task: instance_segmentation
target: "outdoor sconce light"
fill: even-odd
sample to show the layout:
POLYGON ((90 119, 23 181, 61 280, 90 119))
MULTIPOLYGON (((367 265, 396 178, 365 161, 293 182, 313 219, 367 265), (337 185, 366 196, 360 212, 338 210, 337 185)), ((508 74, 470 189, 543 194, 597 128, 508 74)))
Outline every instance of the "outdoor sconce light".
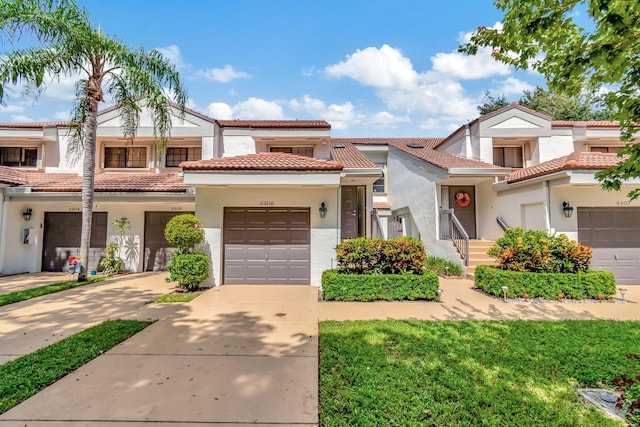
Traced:
POLYGON ((618 288, 619 293, 620 291, 621 297, 621 302, 624 303, 625 303, 625 294, 627 290, 627 288, 618 288))
POLYGON ((506 286, 502 286, 501 288, 503 292, 503 296, 505 303, 507 300, 508 287, 506 286))
POLYGON ((319 209, 319 213, 321 218, 325 218, 326 217, 327 209, 326 204, 323 202, 322 202, 319 209))
POLYGON ((31 218, 32 214, 32 210, 31 208, 27 208, 23 213, 22 211, 22 215, 25 221, 29 221, 31 218))
POLYGON ((574 209, 572 206, 570 206, 569 202, 563 202, 562 204, 563 208, 562 208, 564 215, 566 218, 570 218, 572 216, 574 209))

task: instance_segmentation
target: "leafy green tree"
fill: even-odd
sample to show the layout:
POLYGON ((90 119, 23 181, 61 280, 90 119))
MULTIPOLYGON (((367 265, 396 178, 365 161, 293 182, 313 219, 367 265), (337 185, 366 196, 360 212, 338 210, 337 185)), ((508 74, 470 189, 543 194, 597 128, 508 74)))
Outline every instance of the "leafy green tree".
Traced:
POLYGON ((86 280, 94 190, 94 178, 98 106, 106 92, 113 98, 122 117, 122 133, 132 141, 136 134, 142 102, 150 110, 159 150, 164 148, 170 133, 172 104, 165 95, 165 89, 169 92, 181 115, 184 115, 186 93, 175 68, 157 50, 133 49, 121 42, 102 33, 99 27, 93 26, 86 12, 72 0, 0 0, 0 41, 12 44, 19 41, 26 45, 33 41, 35 46, 20 47, 2 53, 0 60, 0 101, 4 101, 9 84, 25 83, 39 91, 43 90, 46 78, 58 78, 62 76, 79 76, 76 85, 74 105, 71 116, 73 142, 71 146, 83 154, 82 175, 82 225, 80 254, 82 262, 79 280, 86 280))
MULTIPOLYGON (((598 95, 593 91, 582 91, 580 95, 569 95, 544 89, 540 87, 536 87, 533 91, 524 91, 522 95, 517 102, 521 105, 551 117, 556 120, 611 120, 615 113, 604 103, 603 96, 598 95)), ((509 105, 505 95, 495 96, 489 92, 485 92, 484 103, 477 107, 480 114, 487 114, 509 105)))
POLYGON ((485 115, 509 105, 506 96, 503 94, 498 96, 494 96, 490 91, 485 91, 483 98, 483 103, 477 106, 478 111, 481 115, 485 115))
MULTIPOLYGON (((634 135, 640 121, 640 8, 640 2, 625 0, 495 0, 494 5, 503 12, 502 28, 480 27, 471 38, 470 42, 460 47, 459 51, 475 55, 480 47, 491 47, 495 59, 520 69, 535 69, 545 77, 551 90, 578 96, 584 87, 598 88, 604 86, 612 89, 605 97, 606 103, 615 113, 614 118, 620 120, 622 139, 627 143, 621 154, 628 155, 615 166, 600 172, 596 175, 606 190, 619 190, 625 180, 640 176, 640 144, 635 142, 634 135)), ((628 194, 631 199, 640 198, 640 189, 635 189, 628 194)))

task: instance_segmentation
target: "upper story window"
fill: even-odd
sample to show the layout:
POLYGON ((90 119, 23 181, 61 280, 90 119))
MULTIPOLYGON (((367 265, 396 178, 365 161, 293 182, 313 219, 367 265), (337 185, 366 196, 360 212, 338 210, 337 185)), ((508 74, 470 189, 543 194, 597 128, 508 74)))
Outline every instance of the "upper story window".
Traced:
POLYGON ((523 168, 523 151, 522 147, 493 147, 493 164, 509 168, 523 168))
POLYGON ((313 147, 270 147, 270 152, 279 152, 309 157, 313 157, 313 147))
POLYGON ((9 147, 0 147, 0 165, 12 167, 37 167, 37 148, 9 147))
POLYGON ((591 152, 610 153, 617 153, 624 147, 617 147, 597 146, 593 146, 589 148, 591 152))
POLYGON ((147 168, 147 147, 105 147, 104 168, 147 168))
POLYGON ((179 167, 179 164, 186 161, 193 161, 200 160, 202 156, 202 152, 201 147, 171 147, 167 148, 166 155, 166 161, 165 163, 166 167, 179 167))
POLYGON ((376 164, 376 166, 382 169, 382 173, 384 174, 373 183, 373 192, 376 193, 384 193, 386 192, 385 179, 385 175, 386 165, 384 164, 376 164))

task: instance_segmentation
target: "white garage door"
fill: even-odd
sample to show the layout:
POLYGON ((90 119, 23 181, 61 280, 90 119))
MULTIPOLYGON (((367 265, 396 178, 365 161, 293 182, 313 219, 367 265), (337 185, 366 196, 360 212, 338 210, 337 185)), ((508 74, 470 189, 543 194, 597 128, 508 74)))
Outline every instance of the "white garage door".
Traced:
POLYGON ((611 272, 615 275, 617 284, 622 285, 640 284, 640 208, 629 207, 623 208, 607 208, 603 207, 583 208, 579 207, 577 211, 578 229, 578 240, 582 243, 593 248, 592 269, 603 269, 611 272))
POLYGON ((310 212, 308 208, 225 208, 224 223, 224 284, 310 284, 310 212))

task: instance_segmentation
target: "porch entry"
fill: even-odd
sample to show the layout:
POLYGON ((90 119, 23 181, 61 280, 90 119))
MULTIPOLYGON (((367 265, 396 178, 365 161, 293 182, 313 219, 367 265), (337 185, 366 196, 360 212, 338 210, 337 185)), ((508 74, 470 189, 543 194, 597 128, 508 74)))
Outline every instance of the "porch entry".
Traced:
POLYGON ((453 209, 454 213, 470 239, 476 239, 477 235, 476 228, 476 207, 475 186, 448 186, 449 193, 448 198, 449 208, 453 209))
POLYGON ((347 239, 354 238, 366 235, 365 204, 365 186, 341 186, 341 239, 347 239))

